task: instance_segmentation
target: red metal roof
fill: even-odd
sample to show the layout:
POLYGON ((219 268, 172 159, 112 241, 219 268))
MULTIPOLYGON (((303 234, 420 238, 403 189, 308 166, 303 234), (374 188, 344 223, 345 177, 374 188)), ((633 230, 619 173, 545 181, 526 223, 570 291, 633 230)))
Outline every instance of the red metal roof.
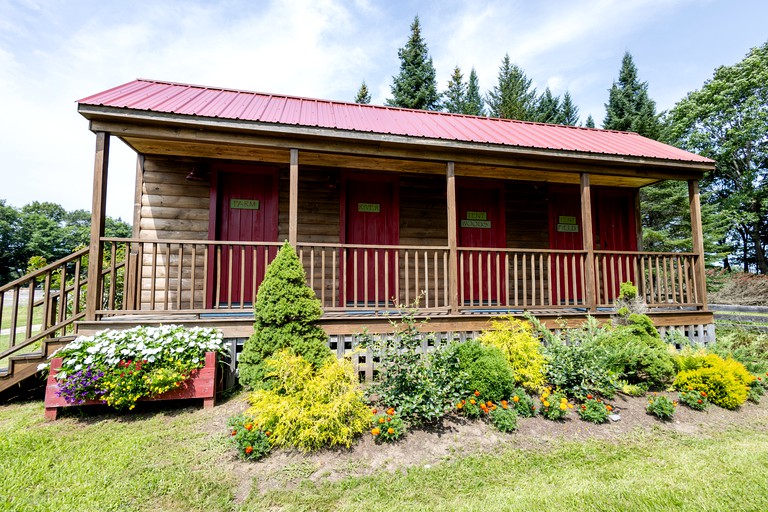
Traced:
POLYGON ((78 104, 111 107, 205 117, 320 128, 486 144, 671 160, 712 164, 711 160, 633 133, 471 116, 322 100, 140 79, 79 100, 78 104))

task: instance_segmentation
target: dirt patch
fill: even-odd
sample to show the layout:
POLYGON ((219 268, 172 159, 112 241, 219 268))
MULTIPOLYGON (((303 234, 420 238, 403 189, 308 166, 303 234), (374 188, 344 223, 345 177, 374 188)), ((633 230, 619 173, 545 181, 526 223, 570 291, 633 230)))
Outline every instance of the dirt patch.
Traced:
MULTIPOLYGON (((644 412, 648 399, 618 395, 611 403, 620 417, 620 421, 597 425, 580 420, 576 412, 571 412, 565 421, 555 422, 540 417, 520 419, 519 431, 509 434, 502 433, 484 421, 470 421, 456 415, 448 415, 440 424, 427 428, 412 429, 398 444, 377 444, 370 435, 363 435, 359 442, 348 449, 335 449, 306 454, 291 450, 277 450, 261 461, 253 463, 238 460, 233 452, 227 464, 239 480, 235 497, 240 501, 245 500, 255 485, 260 493, 273 489, 293 487, 304 480, 317 481, 335 481, 350 476, 363 476, 383 471, 396 472, 415 466, 427 467, 458 457, 510 447, 538 450, 554 445, 553 441, 583 441, 593 439, 617 442, 642 432, 650 432, 659 429, 685 435, 704 437, 715 431, 731 426, 746 425, 768 427, 768 398, 759 405, 748 403, 734 412, 712 406, 705 412, 694 411, 682 405, 678 406, 674 418, 669 421, 661 421, 644 412)), ((241 394, 218 406, 202 427, 214 435, 221 435, 228 417, 239 413, 246 409, 245 395, 241 394)), ((666 393, 673 400, 676 393, 666 393)))

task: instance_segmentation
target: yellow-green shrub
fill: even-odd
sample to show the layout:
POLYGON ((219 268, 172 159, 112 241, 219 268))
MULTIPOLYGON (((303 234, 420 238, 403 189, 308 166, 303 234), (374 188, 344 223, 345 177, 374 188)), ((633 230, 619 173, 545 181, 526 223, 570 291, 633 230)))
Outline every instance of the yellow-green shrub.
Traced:
POLYGON ((264 431, 269 432, 269 439, 273 446, 292 446, 304 451, 339 445, 350 446, 354 438, 368 428, 371 418, 371 411, 364 402, 362 392, 358 387, 351 362, 347 360, 329 360, 315 371, 307 360, 284 349, 266 361, 269 376, 275 379, 271 390, 257 390, 249 395, 251 407, 247 412, 264 431))
POLYGON ((729 358, 723 359, 717 355, 701 352, 684 354, 677 362, 684 368, 677 376, 673 385, 679 390, 687 390, 691 389, 706 393, 707 399, 714 404, 727 409, 734 409, 744 403, 748 399, 749 387, 754 378, 741 363, 729 358))
POLYGON ((546 360, 541 351, 541 345, 538 337, 534 335, 533 328, 529 322, 507 316, 497 320, 491 320, 491 328, 484 331, 478 339, 482 344, 499 348, 505 355, 514 374, 516 382, 531 391, 539 391, 545 383, 545 371, 546 360))

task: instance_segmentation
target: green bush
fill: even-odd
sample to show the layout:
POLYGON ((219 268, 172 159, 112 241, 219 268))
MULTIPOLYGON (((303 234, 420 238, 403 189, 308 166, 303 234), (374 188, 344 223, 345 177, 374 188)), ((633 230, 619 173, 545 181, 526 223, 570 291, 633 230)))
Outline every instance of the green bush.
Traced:
POLYGON ((499 431, 508 433, 517 430, 518 426, 518 416, 515 409, 504 404, 500 407, 497 407, 491 410, 489 414, 492 423, 499 431))
POLYGON ((684 369, 677 374, 674 384, 678 390, 687 390, 691 389, 700 392, 705 392, 708 399, 711 403, 727 409, 735 409, 746 401, 749 395, 749 387, 755 379, 742 364, 733 359, 724 359, 715 354, 708 354, 704 351, 694 352, 690 351, 681 355, 676 358, 677 365, 684 369))
POLYGON ((768 334, 755 332, 737 328, 731 329, 722 329, 718 328, 716 343, 709 348, 710 351, 724 358, 730 357, 740 362, 752 373, 763 375, 768 371, 768 334))
POLYGON ((692 409, 700 411, 706 410, 709 405, 706 392, 694 390, 690 385, 689 388, 679 393, 678 398, 680 402, 692 409))
POLYGON ((536 415, 536 408, 533 400, 523 388, 517 388, 511 392, 509 400, 511 404, 515 409, 520 417, 532 417, 536 415))
POLYGON ((589 398, 579 406, 578 411, 579 415, 582 420, 597 424, 605 423, 608 419, 611 410, 610 406, 602 402, 601 400, 593 398, 589 398))
POLYGON ((498 402, 510 397, 511 392, 517 387, 514 375, 503 352, 495 347, 488 347, 472 339, 457 346, 456 353, 458 357, 460 370, 467 375, 469 389, 478 391, 483 399, 498 402))
POLYGON ((609 398, 613 397, 618 387, 616 374, 608 367, 606 349, 592 342, 586 342, 582 344, 569 344, 559 341, 544 348, 548 360, 547 367, 547 379, 550 384, 562 390, 570 396, 582 399, 588 394, 592 394, 609 398))
POLYGON ((454 343, 439 348, 430 354, 421 354, 422 338, 415 320, 415 310, 403 311, 401 323, 393 322, 394 332, 387 336, 372 336, 365 334, 361 337, 361 346, 369 348, 374 356, 380 363, 378 375, 368 390, 369 396, 377 398, 377 402, 383 406, 396 408, 402 417, 416 424, 435 421, 443 417, 464 396, 468 394, 467 378, 460 365, 457 350, 458 344, 454 343))
POLYGON ((647 412, 663 420, 668 420, 675 414, 676 404, 671 400, 665 396, 661 395, 652 395, 649 399, 646 409, 647 412))
POLYGON ((569 409, 573 408, 573 406, 568 400, 565 394, 561 391, 557 390, 553 393, 550 388, 546 388, 539 397, 541 404, 541 414, 546 418, 554 421, 558 421, 564 419, 569 409))
POLYGON ((322 315, 321 306, 312 289, 307 286, 303 268, 293 248, 286 241, 268 268, 264 279, 259 287, 254 312, 255 318, 254 333, 246 342, 238 361, 240 383, 246 387, 254 389, 269 387, 270 383, 266 380, 267 374, 266 359, 280 350, 287 348, 306 359, 316 370, 333 355, 327 345, 327 336, 321 328, 314 324, 322 315))
POLYGON ((403 420, 394 408, 389 408, 384 413, 380 413, 375 409, 371 424, 371 435, 375 438, 376 442, 394 442, 400 439, 405 434, 405 424, 403 420))
POLYGON ((269 439, 273 446, 294 447, 304 451, 341 445, 350 447, 354 438, 370 426, 371 412, 365 403, 350 361, 330 358, 319 368, 315 370, 309 361, 284 349, 265 362, 269 377, 273 379, 272 389, 260 389, 251 393, 248 398, 251 405, 246 414, 263 430, 270 433, 269 439))
POLYGON ((545 368, 546 360, 541 351, 541 344, 538 337, 534 335, 532 325, 528 322, 510 316, 495 320, 491 320, 491 328, 483 332, 477 340, 482 344, 495 347, 501 350, 507 358, 509 364, 512 369, 516 382, 530 391, 535 392, 539 391, 545 383, 545 368))
POLYGON ((259 428, 257 423, 252 419, 242 414, 229 419, 227 424, 229 432, 229 438, 230 442, 236 449, 239 457, 246 460, 258 460, 267 454, 271 449, 271 444, 269 441, 269 437, 265 431, 259 428))
POLYGON ((675 370, 673 359, 666 344, 662 341, 652 324, 646 315, 630 315, 630 325, 607 328, 597 337, 595 343, 605 349, 605 364, 621 379, 625 380, 630 384, 646 383, 652 388, 662 388, 674 378, 675 370), (656 336, 649 334, 649 328, 656 336))

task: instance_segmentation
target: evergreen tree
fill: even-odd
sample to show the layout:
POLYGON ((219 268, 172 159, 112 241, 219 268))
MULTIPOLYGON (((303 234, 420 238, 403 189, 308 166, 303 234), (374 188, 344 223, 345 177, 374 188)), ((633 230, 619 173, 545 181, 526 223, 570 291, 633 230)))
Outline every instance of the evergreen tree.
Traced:
POLYGON ((559 97, 553 95, 548 86, 538 99, 535 106, 534 120, 538 122, 557 124, 561 122, 560 102, 559 97))
POLYGON ((609 100, 606 106, 606 116, 603 122, 603 128, 624 131, 631 131, 653 139, 658 139, 660 135, 660 123, 657 115, 655 102, 648 97, 648 82, 639 82, 637 69, 630 53, 626 52, 623 58, 618 81, 613 83, 609 91, 609 100))
POLYGON ((240 382, 243 386, 251 388, 261 388, 268 387, 267 368, 264 361, 278 351, 287 348, 294 353, 303 357, 317 368, 332 355, 326 344, 327 336, 323 329, 314 324, 322 315, 321 306, 312 289, 307 286, 305 272, 293 247, 286 242, 268 268, 263 281, 259 287, 254 310, 255 320, 253 335, 247 340, 238 361, 240 382))
POLYGON ((579 108, 574 104, 570 94, 567 90, 563 96, 560 109, 561 109, 561 124, 572 126, 576 126, 579 121, 579 108))
POLYGON ((484 110, 483 101, 480 92, 478 78, 474 66, 470 72, 467 91, 464 114, 481 116, 485 114, 484 110))
POLYGON ((400 72, 394 77, 391 87, 393 98, 387 100, 386 105, 405 108, 429 110, 437 110, 439 106, 439 94, 437 90, 436 74, 432 59, 429 55, 426 43, 422 37, 419 18, 417 15, 410 27, 411 34, 405 46, 397 51, 400 62, 400 72))
POLYGON ((368 88, 365 81, 363 81, 360 87, 354 100, 355 103, 364 104, 370 104, 371 100, 371 96, 368 88))
POLYGON ((532 80, 528 78, 520 67, 511 63, 508 53, 506 54, 499 69, 498 84, 488 94, 486 99, 492 116, 504 118, 530 121, 535 119, 536 89, 531 87, 532 80))
POLYGON ((594 119, 590 113, 587 118, 585 122, 585 127, 590 128, 595 128, 595 124, 594 119))
POLYGON ((448 83, 448 88, 443 94, 443 108, 448 112, 461 114, 465 113, 466 107, 467 84, 463 80, 463 75, 458 65, 456 66, 448 83))

